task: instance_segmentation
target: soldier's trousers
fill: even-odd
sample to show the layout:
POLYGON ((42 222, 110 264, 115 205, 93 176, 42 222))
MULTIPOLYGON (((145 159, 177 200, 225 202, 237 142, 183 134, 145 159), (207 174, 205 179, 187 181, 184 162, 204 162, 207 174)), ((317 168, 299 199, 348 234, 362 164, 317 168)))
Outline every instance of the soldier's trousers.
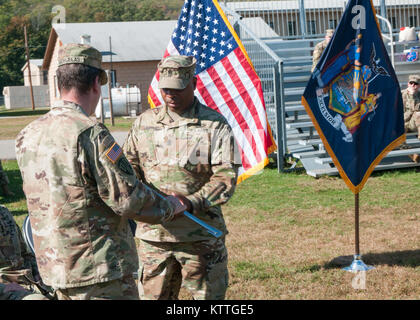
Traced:
POLYGON ((140 299, 145 300, 177 300, 181 286, 185 287, 196 300, 220 300, 224 299, 228 284, 228 271, 227 267, 228 257, 224 238, 192 242, 154 242, 141 240, 138 249, 140 267, 139 274, 139 289, 140 299))
POLYGON ((81 287, 62 289, 57 289, 55 293, 58 300, 139 300, 138 289, 133 276, 131 275, 123 278, 106 282, 81 287))
POLYGON ((405 127, 406 131, 411 132, 416 132, 418 131, 420 135, 420 112, 415 112, 409 121, 405 122, 405 127))

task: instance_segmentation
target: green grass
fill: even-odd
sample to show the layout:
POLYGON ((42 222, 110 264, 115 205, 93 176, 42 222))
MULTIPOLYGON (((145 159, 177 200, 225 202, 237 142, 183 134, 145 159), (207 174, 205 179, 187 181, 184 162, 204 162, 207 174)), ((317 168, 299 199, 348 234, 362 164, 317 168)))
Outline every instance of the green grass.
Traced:
MULTIPOLYGON (((46 108, 33 111, 30 109, 8 110, 0 109, 0 139, 6 140, 7 139, 14 139, 21 130, 31 122, 49 111, 49 108, 45 109, 46 108), (15 117, 13 118, 7 118, 9 117, 15 117)), ((105 119, 105 124, 110 131, 128 131, 131 127, 136 118, 114 117, 114 126, 111 125, 111 119, 105 119)))
MULTIPOLYGON (((324 177, 315 179, 303 173, 279 174, 275 168, 266 168, 261 174, 251 177, 237 186, 234 196, 224 207, 224 215, 229 231, 226 241, 228 247, 230 283, 226 298, 231 299, 385 299, 420 299, 420 288, 418 281, 420 273, 420 201, 418 195, 420 188, 419 172, 415 169, 373 173, 360 195, 360 246, 364 262, 376 267, 367 273, 366 289, 358 290, 351 287, 354 274, 341 270, 351 263, 354 252, 354 197, 339 177, 324 177)), ((11 182, 11 189, 16 195, 8 200, 0 195, 0 203, 8 207, 20 226, 27 213, 26 201, 22 189, 22 182, 16 161, 2 161, 11 182)), ((181 299, 191 298, 183 288, 181 299)))
MULTIPOLYGON (((262 174, 256 175, 243 182, 237 190, 234 197, 226 206, 232 206, 256 209, 266 211, 292 211, 296 209, 308 209, 312 208, 323 209, 349 209, 354 207, 354 197, 340 177, 325 177, 318 179, 308 176, 305 172, 280 174, 275 169, 265 169, 262 174)), ((374 173, 359 196, 361 206, 367 203, 371 206, 377 206, 381 208, 393 208, 399 205, 403 198, 408 198, 416 204, 420 204, 420 197, 417 196, 420 189, 420 181, 418 172, 412 169, 396 171, 374 173)))
POLYGON ((131 128, 135 120, 135 118, 129 118, 119 117, 115 117, 114 120, 114 126, 112 126, 111 121, 110 119, 105 119, 104 123, 110 131, 129 131, 131 128))
POLYGON ((2 164, 3 168, 6 172, 10 182, 9 188, 14 194, 14 196, 5 198, 0 192, 0 203, 8 208, 11 212, 18 224, 21 226, 25 217, 27 214, 27 208, 26 199, 22 189, 22 180, 20 172, 16 161, 6 161, 2 160, 2 164))
POLYGON ((11 117, 32 116, 42 115, 48 112, 50 109, 49 107, 37 108, 36 107, 34 111, 30 108, 24 109, 16 109, 6 110, 4 106, 0 106, 0 118, 5 117, 11 117))

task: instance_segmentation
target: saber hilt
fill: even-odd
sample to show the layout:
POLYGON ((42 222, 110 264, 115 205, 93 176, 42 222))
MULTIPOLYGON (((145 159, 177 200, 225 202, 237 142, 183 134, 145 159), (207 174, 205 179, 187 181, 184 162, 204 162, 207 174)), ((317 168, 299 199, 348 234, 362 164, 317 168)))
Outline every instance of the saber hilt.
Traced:
MULTIPOLYGON (((223 234, 223 232, 211 226, 205 222, 190 213, 186 211, 183 212, 183 213, 185 217, 189 218, 189 219, 198 224, 204 228, 205 228, 208 233, 217 238, 221 237, 223 234)), ((145 187, 153 192, 157 195, 162 199, 166 198, 156 191, 152 189, 146 185, 144 185, 145 187)))

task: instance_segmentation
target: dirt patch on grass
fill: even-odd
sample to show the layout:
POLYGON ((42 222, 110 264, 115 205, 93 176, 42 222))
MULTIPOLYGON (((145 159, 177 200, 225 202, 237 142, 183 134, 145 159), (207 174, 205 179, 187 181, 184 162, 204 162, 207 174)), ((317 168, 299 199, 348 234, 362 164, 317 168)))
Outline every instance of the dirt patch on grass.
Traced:
POLYGON ((351 262, 354 251, 354 214, 353 210, 318 212, 314 210, 299 210, 293 213, 276 213, 283 216, 276 219, 274 214, 259 213, 267 216, 265 220, 257 221, 250 219, 231 219, 235 214, 235 209, 225 213, 230 234, 227 238, 231 282, 227 298, 233 299, 416 299, 420 296, 418 278, 420 263, 419 236, 420 232, 418 215, 407 212, 396 212, 392 209, 368 208, 360 220, 360 245, 365 263, 374 265, 375 269, 366 274, 366 289, 355 289, 351 286, 355 275, 342 270, 341 266, 331 262, 338 257, 348 255, 347 261, 351 262))

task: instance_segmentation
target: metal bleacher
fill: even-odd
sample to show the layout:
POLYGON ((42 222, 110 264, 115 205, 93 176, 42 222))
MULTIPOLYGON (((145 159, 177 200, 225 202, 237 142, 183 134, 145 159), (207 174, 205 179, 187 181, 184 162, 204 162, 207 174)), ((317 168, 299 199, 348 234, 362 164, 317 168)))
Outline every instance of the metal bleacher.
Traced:
MULTIPOLYGON (((284 111, 285 126, 286 130, 284 143, 287 147, 287 156, 292 158, 295 164, 300 161, 308 174, 315 177, 326 175, 335 175, 339 173, 335 167, 309 117, 301 103, 301 98, 311 74, 312 54, 315 45, 323 39, 284 40, 273 39, 264 41, 283 61, 284 111)), ((420 154, 420 141, 415 133, 407 134, 406 148, 391 151, 374 170, 382 170, 415 167, 420 166, 420 163, 413 162, 409 156, 415 154, 420 154)), ((406 87, 409 75, 415 73, 420 74, 420 61, 412 62, 403 61, 402 53, 406 45, 397 43, 395 47, 395 69, 402 90, 406 87)))

